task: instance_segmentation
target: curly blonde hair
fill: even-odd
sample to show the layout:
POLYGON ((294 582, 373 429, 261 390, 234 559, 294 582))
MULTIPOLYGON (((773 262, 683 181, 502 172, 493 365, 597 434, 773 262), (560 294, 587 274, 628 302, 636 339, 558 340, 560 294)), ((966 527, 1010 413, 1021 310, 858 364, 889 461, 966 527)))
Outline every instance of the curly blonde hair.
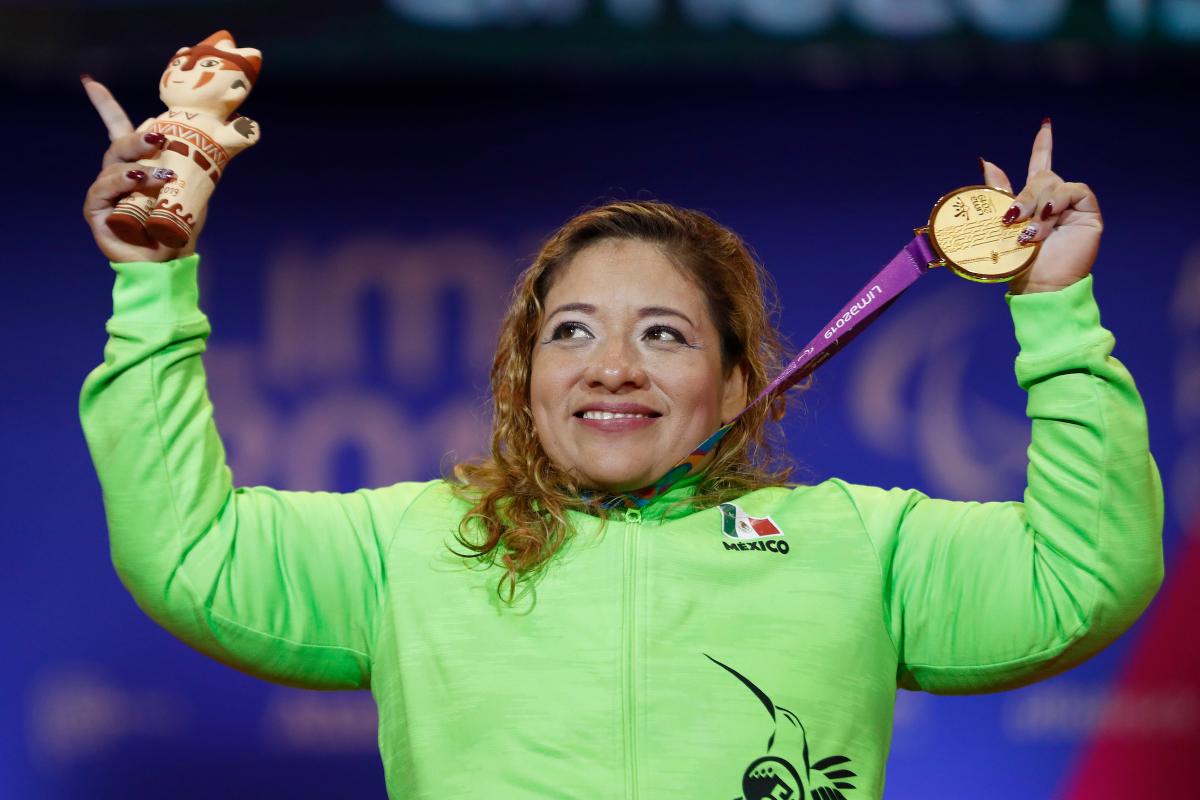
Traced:
MULTIPOLYGON (((490 376, 493 412, 490 458, 454 466, 455 492, 473 505, 458 526, 457 541, 471 552, 458 555, 504 565, 506 572, 497 589, 507 585, 510 602, 520 581, 541 571, 572 533, 566 512, 574 510, 606 515, 600 498, 584 499, 579 483, 549 460, 536 433, 530 402, 530 378, 534 346, 543 320, 544 300, 557 274, 583 249, 602 240, 640 240, 655 245, 705 293, 711 317, 720 334, 722 365, 726 374, 740 364, 745 368, 748 398, 756 397, 786 362, 784 343, 773 321, 776 309, 774 283, 743 241, 704 213, 655 201, 616 201, 578 213, 548 237, 530 266, 519 276, 502 323, 490 376)), ((782 393, 769 402, 758 404, 741 416, 719 446, 689 502, 696 508, 708 507, 762 487, 787 485, 794 467, 780 446, 779 423, 785 412, 787 397, 782 393)))

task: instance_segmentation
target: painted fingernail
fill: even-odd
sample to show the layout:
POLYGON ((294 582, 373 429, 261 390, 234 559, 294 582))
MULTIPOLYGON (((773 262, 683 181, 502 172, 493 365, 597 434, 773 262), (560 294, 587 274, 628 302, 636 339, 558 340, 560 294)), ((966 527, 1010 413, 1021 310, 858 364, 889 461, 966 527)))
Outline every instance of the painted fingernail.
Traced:
POLYGON ((1008 225, 1013 224, 1020 215, 1020 209, 1018 204, 1014 203, 1006 212, 1002 220, 1003 224, 1008 225))
POLYGON ((981 156, 977 156, 981 170, 986 169, 986 160, 981 156))
POLYGON ((161 168, 155 168, 152 173, 152 177, 158 180, 163 180, 168 182, 175 179, 176 175, 171 169, 161 168))
POLYGON ((131 169, 125 174, 128 178, 137 182, 141 182, 145 180, 147 176, 143 170, 131 169))
POLYGON ((1038 229, 1037 225, 1031 223, 1022 230, 1017 239, 1018 244, 1027 244, 1037 235, 1038 229))
POLYGON ((1042 220, 1048 219, 1054 212, 1054 207, 1052 202, 1047 202, 1044 206, 1040 215, 1042 220))
POLYGON ((1042 121, 1041 125, 1044 126, 1050 125, 1052 124, 1051 119, 1048 115, 1042 121))
POLYGON ((81 73, 80 78, 81 82, 86 83, 93 80, 92 75, 85 73, 81 73))
POLYGON ((165 135, 157 132, 149 132, 144 135, 144 139, 147 143, 160 146, 160 147, 165 143, 166 139, 165 135))

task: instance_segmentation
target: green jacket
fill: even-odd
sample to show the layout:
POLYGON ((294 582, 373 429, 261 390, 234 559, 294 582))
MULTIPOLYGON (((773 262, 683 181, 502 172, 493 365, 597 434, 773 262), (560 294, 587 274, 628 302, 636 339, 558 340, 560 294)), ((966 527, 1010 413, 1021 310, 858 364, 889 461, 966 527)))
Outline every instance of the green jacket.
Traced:
POLYGON ((211 326, 197 305, 196 255, 170 262, 112 264, 117 273, 104 362, 85 379, 81 399, 82 425, 102 484, 114 568, 141 608, 175 636, 225 664, 267 680, 312 689, 371 689, 379 708, 379 742, 389 793, 394 798, 839 798, 879 798, 882 791, 897 686, 949 694, 1017 687, 1067 669, 1109 644, 1139 616, 1162 581, 1162 484, 1148 448, 1145 412, 1130 375, 1110 354, 1114 337, 1100 326, 1090 276, 1059 292, 1007 297, 1021 350, 1015 366, 1033 427, 1025 502, 953 502, 831 479, 816 485, 755 491, 726 506, 695 511, 674 502, 693 493, 695 478, 649 506, 602 525, 593 516, 573 515, 576 532, 529 595, 508 608, 495 591, 500 568, 469 567, 446 547, 466 508, 442 481, 408 482, 345 494, 234 487, 212 416, 201 358, 211 326))

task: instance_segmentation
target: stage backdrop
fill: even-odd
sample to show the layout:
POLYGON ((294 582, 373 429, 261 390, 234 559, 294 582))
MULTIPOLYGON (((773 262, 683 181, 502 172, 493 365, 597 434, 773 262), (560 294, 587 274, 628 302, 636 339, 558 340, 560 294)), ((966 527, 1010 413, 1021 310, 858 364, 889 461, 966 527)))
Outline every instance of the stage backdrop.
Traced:
MULTIPOLYGON (((234 162, 217 191, 201 245, 202 305, 215 329, 205 356, 216 413, 237 484, 339 490, 435 476, 486 447, 486 374, 506 293, 542 238, 573 212, 608 198, 654 198, 705 210, 747 239, 778 281, 784 331, 803 342, 909 238, 943 190, 979 180, 977 155, 996 161, 1021 183, 1032 137, 1044 115, 1054 116, 1056 170, 1095 187, 1107 228, 1094 279, 1103 319, 1147 401, 1152 444, 1167 490, 1167 584, 1141 623, 1115 646, 1064 676, 1014 692, 958 699, 900 692, 886 791, 887 798, 1183 796, 1200 748, 1200 664, 1195 635, 1200 565, 1195 537, 1200 486, 1200 236, 1195 217, 1197 110, 1191 88, 1166 81, 1044 82, 1030 74, 986 83, 868 81, 837 89, 773 75, 673 75, 466 77, 394 81, 327 74, 308 84, 279 77, 268 67, 244 111, 262 123, 262 142, 234 162)), ((108 141, 72 75, 33 88, 9 76, 2 133, 9 187, 0 221, 4 268, 3 325, 4 514, 0 591, 9 617, 0 669, 0 798, 384 798, 371 695, 306 692, 259 682, 190 650, 140 613, 111 568, 100 493, 78 423, 76 398, 83 378, 101 359, 112 277, 78 211, 108 141)), ((1001 287, 973 285, 936 271, 907 293, 872 329, 822 370, 787 422, 788 442, 808 483, 830 476, 957 499, 1020 499, 1029 432, 1012 364, 1017 351, 1001 287)), ((136 121, 159 112, 153 74, 114 87, 136 121)), ((167 50, 212 32, 175 26, 167 50)))

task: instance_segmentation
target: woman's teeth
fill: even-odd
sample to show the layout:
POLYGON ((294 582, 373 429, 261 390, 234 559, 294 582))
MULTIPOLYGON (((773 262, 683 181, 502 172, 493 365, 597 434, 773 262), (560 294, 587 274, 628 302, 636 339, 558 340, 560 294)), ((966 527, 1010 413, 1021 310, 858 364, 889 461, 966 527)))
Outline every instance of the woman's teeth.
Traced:
POLYGON ((589 410, 582 413, 582 419, 594 419, 598 420, 617 419, 622 419, 649 418, 649 414, 632 413, 589 410))

